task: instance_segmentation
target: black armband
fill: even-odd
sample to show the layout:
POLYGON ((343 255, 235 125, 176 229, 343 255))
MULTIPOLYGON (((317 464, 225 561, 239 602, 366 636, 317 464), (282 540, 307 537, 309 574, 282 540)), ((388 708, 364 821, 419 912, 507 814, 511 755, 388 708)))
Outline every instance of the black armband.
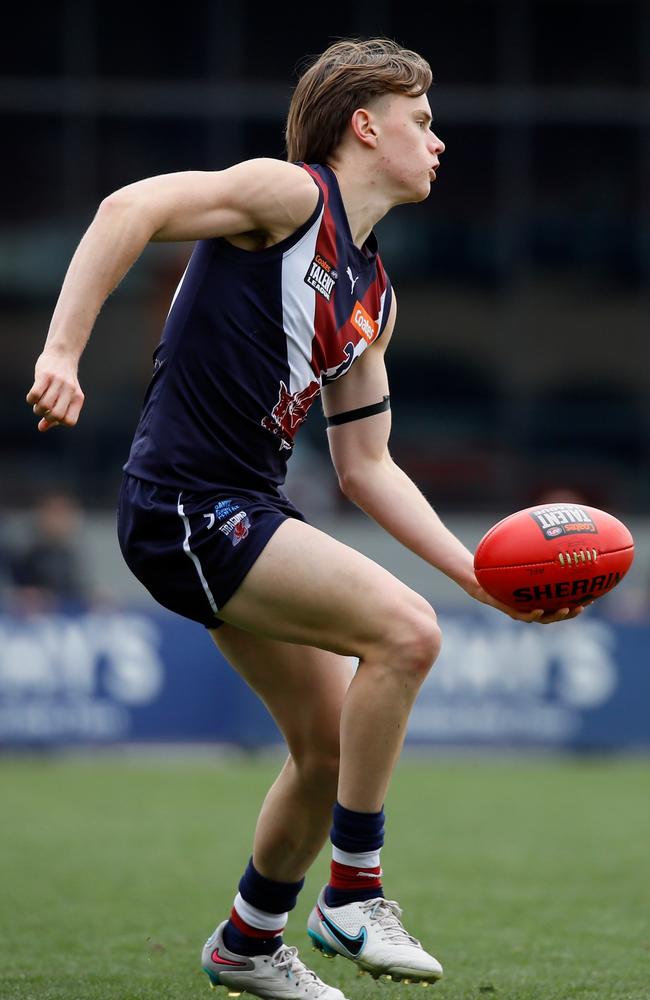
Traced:
POLYGON ((382 401, 374 404, 343 412, 326 418, 328 428, 334 426, 361 419, 390 409, 390 395, 385 395, 382 401))

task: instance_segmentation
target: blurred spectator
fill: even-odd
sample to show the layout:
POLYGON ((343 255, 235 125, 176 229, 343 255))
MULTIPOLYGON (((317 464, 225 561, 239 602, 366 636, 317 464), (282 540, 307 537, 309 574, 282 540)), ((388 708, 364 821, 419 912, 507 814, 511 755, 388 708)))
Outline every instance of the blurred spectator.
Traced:
POLYGON ((74 498, 65 494, 49 494, 40 499, 33 513, 33 525, 30 530, 28 541, 10 551, 8 558, 9 570, 9 581, 13 588, 12 599, 20 610, 51 610, 56 608, 82 606, 88 597, 88 586, 83 572, 78 542, 82 519, 81 507, 74 498))

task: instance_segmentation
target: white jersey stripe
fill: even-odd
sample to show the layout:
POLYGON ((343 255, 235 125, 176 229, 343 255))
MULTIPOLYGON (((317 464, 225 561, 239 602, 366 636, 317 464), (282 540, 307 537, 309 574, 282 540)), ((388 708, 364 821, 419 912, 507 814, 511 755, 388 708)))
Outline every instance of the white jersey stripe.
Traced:
POLYGON ((381 330, 385 307, 388 285, 384 290, 381 296, 380 300, 380 304, 379 315, 377 319, 378 329, 381 330))
POLYGON ((167 318, 168 318, 174 305, 182 286, 188 271, 191 262, 188 262, 175 291, 168 311, 167 318))
POLYGON ((287 358, 290 371, 289 391, 293 394, 306 388, 315 378, 311 365, 312 345, 315 334, 316 291, 303 281, 316 252, 316 245, 324 211, 324 206, 314 223, 303 237, 283 255, 281 286, 283 325, 287 339, 287 358))
POLYGON ((184 512, 184 508, 181 502, 182 493, 179 493, 177 504, 177 511, 183 522, 185 530, 185 537, 183 543, 183 549, 186 554, 193 562, 200 580, 203 589, 210 604, 211 608, 215 615, 218 615, 218 608, 212 593, 203 572, 200 561, 195 553, 191 552, 190 543, 191 529, 189 521, 184 512))

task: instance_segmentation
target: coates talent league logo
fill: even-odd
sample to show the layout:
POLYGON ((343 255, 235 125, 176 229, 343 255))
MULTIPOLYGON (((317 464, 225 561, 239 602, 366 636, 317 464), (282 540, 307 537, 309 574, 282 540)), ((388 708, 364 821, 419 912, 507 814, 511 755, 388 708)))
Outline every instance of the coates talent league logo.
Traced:
POLYGON ((545 538, 553 539, 563 535, 568 536, 579 534, 597 534, 597 528, 592 518, 580 507, 569 504, 553 504, 548 506, 536 509, 530 515, 538 525, 545 538))
POLYGON ((338 276, 333 264, 320 254, 317 253, 311 262, 307 273, 304 278, 305 283, 318 292, 329 302, 338 276))

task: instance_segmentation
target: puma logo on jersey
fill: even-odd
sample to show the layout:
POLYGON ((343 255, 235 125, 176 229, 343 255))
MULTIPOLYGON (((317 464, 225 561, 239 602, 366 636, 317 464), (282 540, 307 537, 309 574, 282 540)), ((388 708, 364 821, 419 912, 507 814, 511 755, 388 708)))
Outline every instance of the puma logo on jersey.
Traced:
POLYGON ((350 280, 351 284, 351 293, 355 292, 354 291, 354 287, 359 278, 359 274, 354 278, 350 267, 348 265, 346 272, 350 280))
POLYGON ((353 309, 351 320, 353 324, 368 344, 372 343, 377 337, 379 330, 378 322, 374 321, 362 304, 357 300, 353 309))
POLYGON ((304 278, 305 283, 306 283, 320 294, 329 302, 338 276, 333 264, 320 254, 317 253, 311 262, 307 273, 304 278))

